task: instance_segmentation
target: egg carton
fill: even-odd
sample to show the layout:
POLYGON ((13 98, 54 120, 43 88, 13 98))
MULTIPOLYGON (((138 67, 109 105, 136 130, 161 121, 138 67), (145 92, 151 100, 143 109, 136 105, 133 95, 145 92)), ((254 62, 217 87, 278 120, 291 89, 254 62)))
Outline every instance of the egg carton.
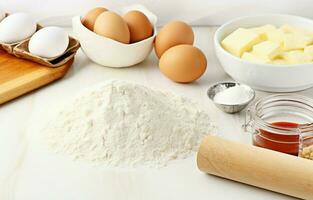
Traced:
MULTIPOLYGON (((24 40, 18 42, 12 43, 0 43, 0 48, 4 50, 8 53, 13 55, 19 58, 21 58, 35 62, 45 66, 54 68, 57 67, 61 66, 73 58, 80 47, 80 43, 74 38, 70 36, 69 37, 69 44, 65 52, 59 56, 50 58, 44 58, 30 53, 28 48, 29 40, 30 42, 30 37, 24 40)), ((37 31, 43 28, 41 25, 37 24, 37 31)), ((6 14, 6 18, 8 15, 10 14, 6 14)))
POLYGON ((77 51, 80 47, 80 43, 75 39, 74 38, 69 36, 69 44, 65 52, 59 56, 50 58, 44 58, 30 53, 28 47, 29 41, 30 39, 24 41, 20 43, 13 48, 13 53, 16 57, 25 59, 50 67, 58 67, 64 64, 74 57, 77 51))
MULTIPOLYGON (((29 38, 26 39, 18 42, 10 43, 0 43, 1 48, 6 51, 6 52, 10 54, 14 54, 13 49, 14 51, 14 47, 25 41, 31 39, 29 38)), ((40 25, 37 25, 37 27, 36 31, 38 31, 40 29, 40 25)))

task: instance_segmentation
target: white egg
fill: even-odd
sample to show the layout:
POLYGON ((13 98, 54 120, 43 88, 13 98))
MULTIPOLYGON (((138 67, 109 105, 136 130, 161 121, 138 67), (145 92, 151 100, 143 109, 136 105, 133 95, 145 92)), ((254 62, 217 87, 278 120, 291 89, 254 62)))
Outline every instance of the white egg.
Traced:
POLYGON ((28 45, 29 52, 33 54, 41 57, 50 58, 58 56, 64 53, 68 46, 69 42, 69 38, 68 34, 61 28, 57 27, 50 26, 52 27, 46 27, 41 29, 34 34, 31 38, 28 45))
POLYGON ((0 42, 5 43, 13 43, 21 41, 28 38, 33 34, 36 32, 36 26, 37 28, 36 22, 31 16, 25 13, 17 13, 10 15, 2 20, 0 23, 0 42))

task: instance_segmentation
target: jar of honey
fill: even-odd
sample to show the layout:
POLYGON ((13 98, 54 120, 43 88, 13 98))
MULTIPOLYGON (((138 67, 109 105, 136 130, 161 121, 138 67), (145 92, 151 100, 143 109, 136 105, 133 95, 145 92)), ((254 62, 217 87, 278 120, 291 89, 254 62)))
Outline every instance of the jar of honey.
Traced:
POLYGON ((245 130, 252 133, 252 139, 253 145, 264 148, 292 155, 304 157, 313 160, 313 100, 304 96, 292 94, 278 94, 274 95, 271 95, 261 99, 248 108, 246 115, 245 130))

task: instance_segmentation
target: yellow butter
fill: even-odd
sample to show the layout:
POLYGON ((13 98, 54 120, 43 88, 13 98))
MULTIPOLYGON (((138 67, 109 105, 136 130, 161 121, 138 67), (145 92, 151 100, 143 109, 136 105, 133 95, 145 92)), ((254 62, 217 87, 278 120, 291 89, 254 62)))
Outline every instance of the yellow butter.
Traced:
POLYGON ((313 35, 313 31, 306 30, 306 29, 294 26, 287 24, 285 24, 281 26, 280 29, 281 30, 285 33, 299 33, 307 35, 311 35, 311 36, 313 35))
POLYGON ((267 34, 267 33, 275 30, 276 28, 276 27, 270 24, 267 24, 262 26, 250 28, 249 30, 253 31, 253 32, 257 33, 257 34, 262 36, 266 38, 263 39, 266 40, 268 39, 267 34))
POLYGON ((260 34, 265 33, 270 30, 275 30, 276 28, 275 26, 270 24, 267 24, 262 26, 250 28, 250 30, 255 31, 255 32, 260 34))
POLYGON ((245 60, 255 63, 269 63, 270 61, 266 59, 262 59, 253 54, 249 52, 244 52, 241 58, 244 60, 245 60))
POLYGON ((304 47, 313 43, 313 32, 307 30, 303 28, 297 27, 287 24, 284 25, 279 28, 284 32, 284 39, 283 45, 285 50, 287 51, 301 49, 302 49, 306 48, 304 47))
POLYGON ((281 58, 276 58, 278 59, 271 60, 270 63, 272 64, 281 65, 285 65, 289 64, 286 60, 281 58))
POLYGON ((280 29, 285 33, 292 33, 299 32, 299 30, 295 27, 288 24, 285 24, 281 26, 280 29))
POLYGON ((222 44, 223 48, 232 54, 239 57, 245 52, 251 50, 252 46, 264 40, 264 38, 262 34, 258 34, 250 30, 242 28, 239 28, 233 32, 226 37, 222 42, 222 44))
POLYGON ((266 36, 266 40, 268 40, 276 43, 280 45, 284 44, 283 43, 283 36, 284 32, 282 30, 278 29, 273 25, 268 24, 263 26, 251 28, 250 30, 251 30, 259 34, 262 34, 266 36))
POLYGON ((280 47, 277 43, 270 41, 266 41, 262 42, 253 46, 252 54, 253 54, 258 57, 264 60, 269 60, 273 59, 279 55, 280 53, 280 47))
POLYGON ((283 46, 283 40, 284 42, 283 37, 284 33, 279 29, 274 29, 276 30, 271 30, 266 33, 268 40, 276 43, 280 46, 283 46))
POLYGON ((293 50, 295 51, 284 52, 282 55, 283 59, 287 61, 288 64, 296 64, 307 63, 312 61, 312 56, 308 54, 301 50, 293 50))
POLYGON ((306 35, 298 32, 294 32, 296 33, 285 33, 283 36, 283 49, 286 51, 303 49, 308 45, 310 45, 313 41, 313 36, 306 35))
POLYGON ((313 58, 313 45, 308 45, 310 46, 306 46, 304 49, 304 53, 308 54, 309 55, 313 58))
POLYGON ((267 24, 262 26, 249 28, 250 29, 239 28, 225 38, 222 42, 223 48, 234 55, 242 58, 242 59, 257 63, 268 63, 280 65, 295 64, 305 63, 313 61, 313 31, 309 31, 304 28, 286 24, 278 28, 271 24, 267 24))

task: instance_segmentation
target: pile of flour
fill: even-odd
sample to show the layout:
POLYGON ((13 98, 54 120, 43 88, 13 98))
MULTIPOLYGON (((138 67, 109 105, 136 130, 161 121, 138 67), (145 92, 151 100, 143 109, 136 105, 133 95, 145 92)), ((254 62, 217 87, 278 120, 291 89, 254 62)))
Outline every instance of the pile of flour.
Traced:
POLYGON ((197 149, 202 138, 212 130, 212 124, 207 113, 202 110, 195 104, 184 98, 170 93, 154 90, 150 88, 136 84, 122 81, 108 81, 86 91, 64 107, 44 129, 44 138, 47 142, 49 147, 54 151, 71 156, 74 159, 88 161, 96 163, 102 163, 109 166, 114 166, 125 167, 144 166, 158 167, 166 165, 169 161, 180 158, 184 158, 197 149))

